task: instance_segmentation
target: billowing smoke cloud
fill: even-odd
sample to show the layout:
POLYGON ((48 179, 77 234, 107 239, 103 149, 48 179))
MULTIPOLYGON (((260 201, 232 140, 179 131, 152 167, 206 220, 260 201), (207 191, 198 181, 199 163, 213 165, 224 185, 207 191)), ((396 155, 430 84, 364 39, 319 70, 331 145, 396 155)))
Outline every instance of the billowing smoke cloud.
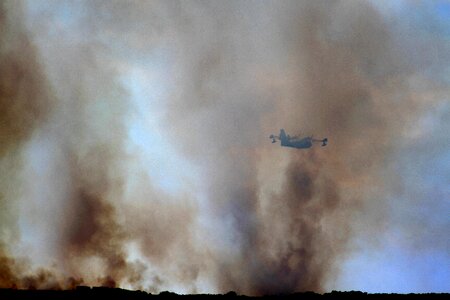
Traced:
POLYGON ((17 200, 21 192, 20 180, 22 163, 20 151, 24 143, 31 135, 35 127, 42 123, 48 115, 48 110, 53 100, 53 96, 41 67, 37 60, 35 49, 25 33, 22 25, 19 20, 23 18, 20 8, 17 3, 1 3, 0 8, 0 71, 0 142, 1 146, 0 155, 0 204, 1 208, 0 217, 1 230, 0 249, 0 286, 15 286, 22 278, 17 274, 20 270, 20 266, 10 254, 13 250, 6 246, 19 240, 19 233, 16 225, 17 213, 17 200))
POLYGON ((351 249, 350 237, 361 225, 352 227, 351 216, 369 212, 363 224, 365 235, 376 235, 387 217, 385 192, 390 189, 389 179, 395 181, 395 174, 383 173, 387 160, 407 129, 423 108, 422 92, 410 87, 414 76, 423 77, 417 67, 427 61, 433 64, 440 58, 410 55, 398 33, 392 32, 380 13, 368 3, 331 2, 281 4, 267 11, 255 4, 249 13, 245 4, 239 3, 185 8, 188 15, 193 14, 206 23, 194 21, 183 29, 179 61, 183 74, 176 86, 184 87, 180 93, 177 89, 168 117, 174 133, 186 151, 199 160, 207 160, 208 167, 212 169, 209 191, 210 202, 224 224, 231 224, 231 241, 238 250, 217 270, 221 290, 232 289, 254 294, 300 290, 324 290, 324 282, 335 276, 339 257, 351 249), (329 147, 305 152, 285 150, 282 154, 267 149, 263 135, 282 127, 291 131, 329 136, 331 142, 329 147), (279 184, 280 171, 284 176, 279 184))
MULTIPOLYGON (((15 24, 16 20, 24 21, 19 3, 6 3, 3 8, 4 20, 5 57, 2 70, 2 114, 2 141, 5 146, 2 150, 3 187, 2 204, 5 208, 2 242, 10 247, 2 247, 2 287, 37 288, 67 288, 81 283, 95 285, 114 286, 127 284, 135 288, 150 288, 153 284, 143 282, 142 275, 147 267, 137 259, 131 262, 128 256, 127 241, 136 240, 146 248, 142 251, 157 258, 163 255, 148 248, 151 241, 167 254, 178 230, 181 234, 188 232, 192 209, 189 205, 174 206, 163 202, 168 198, 160 197, 160 205, 151 198, 158 195, 152 191, 151 183, 138 187, 146 190, 140 207, 136 195, 126 196, 128 168, 127 162, 132 166, 132 159, 128 159, 125 144, 127 140, 126 118, 133 109, 130 103, 129 96, 122 86, 116 66, 103 57, 107 52, 103 52, 95 32, 85 33, 92 38, 66 42, 62 40, 40 57, 43 66, 39 65, 35 49, 23 23, 15 24), (34 272, 32 263, 18 255, 12 256, 8 251, 19 247, 18 227, 22 227, 23 233, 28 239, 35 229, 48 243, 34 241, 42 251, 30 251, 32 257, 40 256, 34 272), (177 222, 170 221, 177 213, 180 217, 177 222), (42 259, 42 253, 46 251, 50 258, 42 259), (177 223, 179 228, 164 228, 177 223), (129 196, 132 203, 122 203, 129 196), (151 206, 144 203, 152 200, 151 206), (123 223, 132 226, 124 227, 123 223)), ((190 237, 185 234, 178 243, 190 237)), ((92 25, 88 15, 86 22, 92 25)), ((26 252, 28 245, 21 252, 26 252)))
MULTIPOLYGON (((429 132, 415 128, 416 120, 433 120, 433 129, 442 130, 443 116, 438 121, 435 106, 448 111, 444 95, 449 90, 441 64, 449 59, 448 44, 426 30, 415 33, 422 23, 413 18, 411 28, 403 24, 404 16, 366 2, 337 1, 117 2, 88 1, 73 3, 59 2, 45 7, 26 2, 22 6, 8 2, 2 6, 1 100, 1 192, 1 286, 65 288, 79 284, 132 287, 155 291, 166 289, 188 292, 224 292, 231 290, 254 295, 311 290, 322 292, 344 281, 346 260, 370 247, 383 250, 379 241, 394 232, 387 227, 395 224, 396 232, 409 232, 408 225, 390 218, 408 219, 397 199, 409 196, 398 192, 408 185, 408 173, 396 169, 410 163, 414 156, 408 147, 423 155, 419 143, 429 132), (329 137, 329 145, 303 151, 272 146, 267 137, 282 128, 292 133, 329 137), (28 244, 36 247, 25 260, 28 244), (43 239, 32 241, 33 231, 43 239), (163 159, 170 165, 164 170, 163 159)), ((436 237, 443 239, 450 225, 445 220, 429 225, 436 237)), ((440 134, 439 154, 444 158, 449 139, 440 134)), ((429 242, 426 251, 441 251, 450 245, 429 242)), ((408 252, 414 242, 395 245, 408 252)), ((422 203, 424 198, 411 200, 411 208, 422 203)), ((449 192, 440 189, 440 205, 449 192)), ((415 238, 416 244, 425 242, 422 234, 415 238)), ((420 223, 427 229, 427 216, 420 223)), ((405 8, 416 10, 413 3, 405 8)))

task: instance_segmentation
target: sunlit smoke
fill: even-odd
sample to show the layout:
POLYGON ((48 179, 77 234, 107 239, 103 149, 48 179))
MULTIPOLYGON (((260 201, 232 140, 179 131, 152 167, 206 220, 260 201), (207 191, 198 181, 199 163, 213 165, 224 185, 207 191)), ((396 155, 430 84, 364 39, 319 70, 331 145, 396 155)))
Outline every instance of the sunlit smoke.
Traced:
POLYGON ((372 279, 373 291, 446 291, 449 268, 433 273, 425 264, 442 265, 448 262, 448 206, 449 146, 448 69, 450 25, 442 20, 450 8, 440 3, 397 3, 361 1, 80 1, 74 2, 6 1, 0 5, 0 225, 0 287, 53 289, 72 288, 80 284, 187 293, 235 291, 251 295, 342 289, 372 289, 363 282, 363 278, 382 278, 388 269, 397 284, 385 288, 372 279), (281 127, 291 133, 329 139, 328 146, 302 150, 285 148, 270 143, 269 134, 277 134, 281 127), (405 274, 401 258, 408 257, 418 266, 405 274), (409 273, 409 284, 398 281, 409 273))

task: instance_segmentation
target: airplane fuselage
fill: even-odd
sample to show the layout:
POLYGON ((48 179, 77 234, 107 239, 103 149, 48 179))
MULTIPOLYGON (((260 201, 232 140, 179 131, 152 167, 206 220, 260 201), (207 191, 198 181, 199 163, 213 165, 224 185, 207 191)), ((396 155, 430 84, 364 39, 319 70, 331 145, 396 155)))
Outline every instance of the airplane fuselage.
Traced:
POLYGON ((306 137, 302 139, 286 139, 281 140, 281 146, 297 148, 301 149, 304 148, 308 148, 312 147, 313 143, 312 142, 312 138, 308 137, 306 137))

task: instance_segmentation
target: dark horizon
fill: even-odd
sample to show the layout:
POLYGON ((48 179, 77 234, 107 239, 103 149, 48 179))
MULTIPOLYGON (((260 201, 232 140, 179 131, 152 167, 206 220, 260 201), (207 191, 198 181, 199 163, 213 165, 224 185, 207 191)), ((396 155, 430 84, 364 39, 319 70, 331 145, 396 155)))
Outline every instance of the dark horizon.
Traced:
POLYGON ((23 297, 42 296, 46 296, 46 299, 51 299, 63 296, 67 299, 82 297, 84 299, 89 299, 94 296, 97 299, 103 299, 100 297, 126 297, 126 299, 144 299, 157 296, 164 298, 178 296, 182 297, 197 296, 203 296, 218 297, 223 296, 229 298, 243 297, 248 298, 291 298, 295 297, 304 299, 324 297, 328 299, 331 298, 342 298, 371 297, 393 299, 400 296, 403 298, 416 298, 432 297, 427 299, 442 299, 449 296, 449 293, 369 293, 361 291, 333 291, 325 293, 318 293, 311 291, 297 292, 278 294, 271 294, 256 296, 241 294, 231 291, 221 294, 208 293, 196 294, 179 294, 168 291, 164 291, 154 294, 139 290, 134 291, 120 288, 102 287, 77 286, 73 289, 65 290, 40 290, 8 289, 0 288, 0 296, 19 296, 23 297))

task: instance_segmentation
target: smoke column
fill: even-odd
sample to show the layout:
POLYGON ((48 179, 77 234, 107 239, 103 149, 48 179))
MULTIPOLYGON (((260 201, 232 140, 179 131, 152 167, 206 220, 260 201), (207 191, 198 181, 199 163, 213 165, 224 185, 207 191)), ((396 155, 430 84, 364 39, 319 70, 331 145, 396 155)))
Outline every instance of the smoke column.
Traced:
MULTIPOLYGON (((20 239, 19 231, 16 221, 18 217, 18 207, 17 203, 23 191, 21 184, 23 175, 22 170, 24 166, 21 156, 22 147, 31 136, 34 128, 40 126, 47 118, 52 104, 55 100, 51 91, 40 64, 37 59, 36 49, 28 38, 22 25, 19 20, 24 17, 18 5, 1 2, 0 7, 0 22, 1 32, 0 41, 0 132, 0 203, 1 207, 0 214, 1 233, 0 248, 0 286, 18 286, 22 280, 18 273, 24 268, 11 255, 15 250, 7 245, 16 244, 20 239)), ((40 275, 45 277, 44 272, 40 275)))
POLYGON ((449 291, 449 202, 449 68, 450 6, 440 2, 305 1, 57 1, 5 1, 0 8, 0 205, 0 286, 24 288, 70 288, 80 284, 187 293, 222 293, 233 290, 250 296, 311 290, 321 293, 333 289, 359 289, 375 292, 410 292, 449 291), (288 133, 329 138, 329 146, 300 150, 271 145, 268 135, 277 133, 283 127, 288 133), (382 285, 390 275, 390 285, 382 285))

